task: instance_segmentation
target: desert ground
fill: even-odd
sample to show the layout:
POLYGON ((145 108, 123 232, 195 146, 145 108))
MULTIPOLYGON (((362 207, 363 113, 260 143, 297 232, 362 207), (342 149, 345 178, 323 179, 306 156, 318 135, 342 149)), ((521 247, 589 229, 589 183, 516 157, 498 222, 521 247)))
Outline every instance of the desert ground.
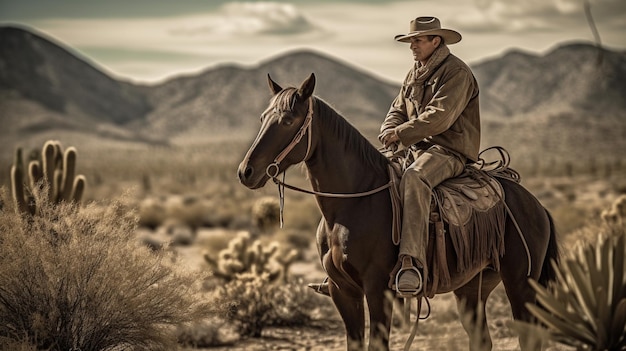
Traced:
MULTIPOLYGON (((316 294, 303 287, 308 283, 318 282, 325 277, 314 244, 314 234, 320 215, 313 198, 309 195, 287 192, 284 211, 284 228, 277 228, 275 216, 269 225, 261 225, 254 213, 254 206, 262 201, 276 203, 277 193, 273 183, 257 191, 246 190, 236 179, 236 168, 247 147, 247 141, 218 140, 212 143, 168 147, 118 146, 111 149, 80 145, 77 171, 87 177, 88 185, 83 202, 105 207, 114 199, 122 202, 136 215, 138 226, 133 235, 136 241, 168 252, 178 268, 197 275, 202 297, 207 295, 215 285, 214 268, 204 259, 205 254, 216 258, 236 238, 243 233, 260 242, 263 247, 277 243, 281 250, 296 250, 296 257, 283 274, 286 289, 293 288, 307 304, 303 319, 282 323, 268 323, 257 336, 242 335, 235 323, 228 323, 226 317, 218 314, 210 315, 220 323, 201 321, 191 324, 179 336, 180 350, 342 350, 345 346, 345 339, 341 320, 330 299, 316 294)), ((545 174, 534 169, 531 176, 525 176, 529 171, 521 169, 523 183, 554 215, 562 246, 568 250, 583 242, 594 241, 594 237, 578 230, 598 221, 601 212, 626 191, 626 169, 614 168, 609 171, 601 168, 545 174)), ((461 325, 453 295, 449 293, 437 296, 431 300, 432 310, 429 318, 422 322, 411 350, 467 350, 469 340, 461 325)), ((487 314, 494 350, 519 350, 517 336, 508 326, 511 314, 504 289, 500 284, 492 294, 487 304, 487 314)), ((392 350, 402 349, 409 332, 395 324, 391 338, 392 350)), ((301 186, 308 186, 305 171, 297 167, 288 172, 288 181, 301 186)), ((563 345, 550 343, 547 350, 571 350, 563 345)), ((9 178, 2 172, 1 184, 9 184, 9 178)), ((6 156, 2 170, 8 169, 10 161, 6 156)))

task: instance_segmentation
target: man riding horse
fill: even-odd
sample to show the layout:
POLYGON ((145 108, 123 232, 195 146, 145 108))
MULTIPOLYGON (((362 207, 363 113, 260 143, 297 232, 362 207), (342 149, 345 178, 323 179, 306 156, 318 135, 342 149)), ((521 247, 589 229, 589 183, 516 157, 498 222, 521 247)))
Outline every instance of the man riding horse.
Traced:
MULTIPOLYGON (((408 166, 400 183, 404 205, 403 224, 398 219, 394 170, 395 156, 390 160, 331 106, 314 95, 316 79, 313 73, 298 87, 282 87, 268 76, 268 85, 272 94, 269 105, 261 115, 261 128, 238 168, 237 175, 242 184, 251 189, 260 189, 271 179, 278 185, 281 198, 285 187, 314 195, 322 216, 316 234, 317 247, 321 262, 329 276, 328 284, 318 284, 318 291, 330 295, 344 323, 348 350, 363 350, 366 344, 365 302, 369 316, 369 349, 388 350, 394 301, 386 297, 390 275, 400 295, 428 297, 453 291, 459 309, 469 317, 460 319, 468 335, 479 335, 482 344, 469 350, 491 349, 491 339, 485 315, 485 302, 498 284, 503 283, 514 319, 531 322, 532 316, 526 306, 536 303, 536 294, 529 281, 534 280, 544 287, 556 277, 559 253, 554 223, 549 213, 534 196, 519 183, 519 175, 509 168, 501 149, 502 162, 464 164, 478 160, 479 131, 478 88, 470 69, 448 51, 446 45, 461 40, 457 32, 441 28, 438 19, 421 17, 411 22, 410 33, 396 37, 397 41, 410 42, 416 63, 409 73, 381 128, 380 140, 405 159, 408 166), (288 168, 304 162, 313 191, 285 184, 284 175, 288 168), (428 238, 426 220, 432 220, 433 239, 428 238), (468 176, 442 181, 464 171, 468 176), (396 230, 402 224, 402 237, 399 241, 396 230), (432 211, 428 208, 432 197, 436 199, 432 211)), ((531 350, 535 347, 520 340, 521 350, 531 350)))
MULTIPOLYGON (((395 151, 394 155, 402 155, 407 166, 400 182, 403 210, 401 237, 398 261, 392 275, 397 293, 402 296, 418 295, 424 290, 428 273, 426 261, 431 194, 433 188, 447 179, 457 176, 463 172, 466 162, 475 162, 478 158, 480 138, 479 88, 471 69, 462 60, 450 53, 447 45, 458 43, 462 36, 454 30, 441 28, 439 19, 432 17, 418 17, 410 22, 409 33, 395 36, 395 40, 409 44, 415 63, 408 73, 382 124, 379 139, 384 146, 395 151)), ((326 282, 318 285, 310 284, 317 291, 324 294, 329 290, 326 282)))

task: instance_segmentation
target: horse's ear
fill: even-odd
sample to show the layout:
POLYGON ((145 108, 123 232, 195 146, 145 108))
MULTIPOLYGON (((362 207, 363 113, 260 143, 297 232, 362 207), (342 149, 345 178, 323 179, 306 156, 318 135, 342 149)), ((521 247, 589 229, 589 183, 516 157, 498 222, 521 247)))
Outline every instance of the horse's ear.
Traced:
POLYGON ((311 74, 302 84, 297 93, 300 99, 304 100, 310 97, 313 93, 316 81, 314 73, 311 73, 311 74))
POLYGON ((275 95, 279 92, 283 90, 282 87, 272 80, 268 72, 267 78, 268 80, 268 84, 272 93, 275 95))

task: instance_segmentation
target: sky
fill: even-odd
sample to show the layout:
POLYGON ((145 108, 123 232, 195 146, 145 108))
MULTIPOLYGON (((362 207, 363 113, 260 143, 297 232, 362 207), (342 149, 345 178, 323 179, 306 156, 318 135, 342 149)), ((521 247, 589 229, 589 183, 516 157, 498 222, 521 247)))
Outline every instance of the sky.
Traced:
POLYGON ((0 25, 18 25, 41 33, 68 47, 114 77, 141 83, 156 83, 175 76, 194 74, 217 65, 234 63, 249 67, 294 49, 314 49, 393 82, 401 82, 412 63, 412 57, 407 44, 393 41, 395 35, 408 33, 409 21, 419 16, 436 16, 441 20, 442 26, 462 33, 462 42, 449 46, 452 52, 470 64, 497 57, 512 49, 541 54, 564 42, 579 41, 594 42, 594 36, 585 16, 584 3, 588 3, 602 43, 612 49, 626 50, 626 0, 422 0, 400 1, 370 0, 363 1, 349 0, 239 1, 207 0, 0 0, 0 25))

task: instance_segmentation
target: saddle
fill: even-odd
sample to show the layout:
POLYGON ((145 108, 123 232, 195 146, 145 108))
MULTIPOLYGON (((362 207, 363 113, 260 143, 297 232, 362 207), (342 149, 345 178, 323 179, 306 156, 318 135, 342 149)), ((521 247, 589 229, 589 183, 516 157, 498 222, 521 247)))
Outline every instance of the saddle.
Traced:
MULTIPOLYGON (((460 176, 449 179, 434 188, 432 193, 427 260, 424 272, 428 282, 425 287, 426 296, 434 296, 440 286, 448 286, 450 282, 450 274, 447 256, 447 250, 454 250, 457 263, 456 268, 457 272, 463 272, 488 260, 495 271, 500 269, 499 259, 504 253, 504 229, 506 221, 506 212, 503 189, 496 177, 520 181, 517 173, 507 166, 484 170, 475 164, 468 165, 460 176), (450 236, 451 247, 446 247, 446 236, 450 236)), ((390 288, 391 286, 399 265, 391 273, 390 288)), ((399 243, 399 229, 394 235, 394 242, 399 243)), ((398 207, 394 211, 401 212, 398 207)))
POLYGON ((443 220, 450 225, 461 228, 464 228, 471 222, 473 212, 478 212, 482 213, 487 212, 499 203, 503 199, 504 195, 502 187, 499 182, 492 177, 485 173, 467 168, 464 173, 457 177, 449 179, 445 181, 434 189, 433 194, 433 199, 431 203, 431 212, 439 212, 443 220))
POLYGON ((499 270, 499 259, 504 253, 504 234, 506 219, 506 213, 503 188, 497 180, 486 172, 477 170, 469 166, 462 175, 445 181, 433 190, 431 205, 429 244, 427 251, 427 263, 430 273, 429 277, 430 285, 428 290, 434 295, 440 285, 445 286, 450 284, 450 274, 447 259, 446 235, 450 237, 457 262, 456 267, 457 272, 464 272, 488 260, 495 270, 499 270))

